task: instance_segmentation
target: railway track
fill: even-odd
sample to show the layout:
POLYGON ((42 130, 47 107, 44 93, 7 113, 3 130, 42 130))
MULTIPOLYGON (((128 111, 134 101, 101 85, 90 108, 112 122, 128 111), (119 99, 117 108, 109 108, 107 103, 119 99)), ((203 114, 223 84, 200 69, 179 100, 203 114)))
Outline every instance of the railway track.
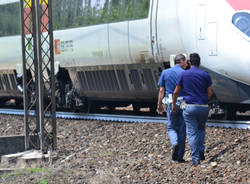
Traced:
MULTIPOLYGON (((145 116, 125 115, 104 114, 95 114, 83 113, 63 112, 57 112, 56 115, 57 118, 66 119, 88 120, 92 120, 109 121, 114 122, 135 123, 166 123, 166 117, 159 117, 145 116)), ((250 121, 236 121, 216 120, 208 120, 207 125, 207 126, 216 127, 226 128, 245 129, 250 129, 250 121)), ((0 109, 0 114, 11 115, 17 115, 22 116, 24 115, 24 111, 19 109, 0 109)), ((31 110, 30 113, 31 116, 35 116, 35 111, 31 110)), ((47 114, 47 117, 49 117, 49 114, 47 114)))

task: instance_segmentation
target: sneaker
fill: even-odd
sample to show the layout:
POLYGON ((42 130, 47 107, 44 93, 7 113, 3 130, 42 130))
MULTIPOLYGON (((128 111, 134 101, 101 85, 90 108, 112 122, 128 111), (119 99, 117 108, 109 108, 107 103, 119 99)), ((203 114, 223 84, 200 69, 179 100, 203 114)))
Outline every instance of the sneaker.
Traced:
POLYGON ((178 159, 178 145, 176 145, 173 147, 172 154, 172 160, 177 161, 178 159))
POLYGON ((178 159, 177 161, 180 163, 184 163, 187 162, 183 159, 178 159))
POLYGON ((191 167, 196 167, 201 164, 199 163, 192 162, 191 165, 191 167))
POLYGON ((200 155, 200 160, 205 160, 204 152, 201 152, 200 155))

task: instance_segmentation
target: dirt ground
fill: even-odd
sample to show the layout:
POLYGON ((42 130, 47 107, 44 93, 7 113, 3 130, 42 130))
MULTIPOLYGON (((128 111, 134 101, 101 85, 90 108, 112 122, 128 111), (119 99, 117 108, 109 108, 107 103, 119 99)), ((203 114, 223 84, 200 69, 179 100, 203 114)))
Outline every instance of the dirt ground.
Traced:
MULTIPOLYGON (((191 167, 191 157, 188 142, 186 145, 185 163, 176 163, 171 160, 171 149, 165 126, 164 124, 146 124, 118 123, 94 121, 86 121, 66 120, 58 119, 57 124, 57 136, 58 140, 57 153, 58 159, 52 164, 45 163, 42 168, 32 169, 27 169, 0 176, 0 183, 13 184, 34 184, 80 184, 84 183, 95 184, 117 184, 122 183, 126 184, 135 183, 141 184, 148 183, 224 183, 250 183, 250 158, 249 154, 250 140, 250 130, 223 129, 219 128, 207 128, 206 141, 206 159, 199 167, 191 167)), ((0 135, 17 135, 23 134, 23 118, 15 116, 6 116, 0 115, 0 135)))

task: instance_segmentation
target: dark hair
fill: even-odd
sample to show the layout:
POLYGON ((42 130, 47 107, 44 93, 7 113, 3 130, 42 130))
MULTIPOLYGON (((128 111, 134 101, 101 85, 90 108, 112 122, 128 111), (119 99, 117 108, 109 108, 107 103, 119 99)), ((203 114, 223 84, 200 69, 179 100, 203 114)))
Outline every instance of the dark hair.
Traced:
POLYGON ((190 55, 190 59, 191 65, 195 66, 199 66, 200 64, 200 58, 199 54, 195 53, 191 53, 190 55))
POLYGON ((180 64, 181 60, 185 60, 186 58, 183 54, 179 54, 175 56, 175 64, 180 64))

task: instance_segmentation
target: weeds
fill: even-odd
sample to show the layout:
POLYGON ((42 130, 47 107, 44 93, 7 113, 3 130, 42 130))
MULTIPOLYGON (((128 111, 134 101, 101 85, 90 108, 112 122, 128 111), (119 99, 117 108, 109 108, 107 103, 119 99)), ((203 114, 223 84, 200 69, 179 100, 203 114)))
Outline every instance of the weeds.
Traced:
POLYGON ((112 152, 105 152, 103 153, 96 153, 92 156, 95 158, 102 157, 106 157, 114 155, 114 153, 112 152))
POLYGON ((44 178, 42 178, 38 180, 37 183, 38 184, 49 184, 47 180, 44 178))
POLYGON ((22 170, 17 170, 19 171, 14 171, 10 173, 2 174, 1 177, 4 181, 5 180, 9 177, 14 177, 12 176, 16 177, 21 175, 24 171, 22 170))
MULTIPOLYGON (((2 174, 0 177, 3 179, 1 180, 5 180, 10 177, 17 177, 23 174, 29 173, 28 174, 44 173, 48 173, 51 171, 47 168, 28 168, 30 169, 25 169, 14 171, 10 173, 2 174)), ((43 184, 47 184, 45 183, 40 183, 43 184)))
POLYGON ((47 168, 30 168, 29 171, 31 174, 40 173, 48 173, 51 171, 47 168))

